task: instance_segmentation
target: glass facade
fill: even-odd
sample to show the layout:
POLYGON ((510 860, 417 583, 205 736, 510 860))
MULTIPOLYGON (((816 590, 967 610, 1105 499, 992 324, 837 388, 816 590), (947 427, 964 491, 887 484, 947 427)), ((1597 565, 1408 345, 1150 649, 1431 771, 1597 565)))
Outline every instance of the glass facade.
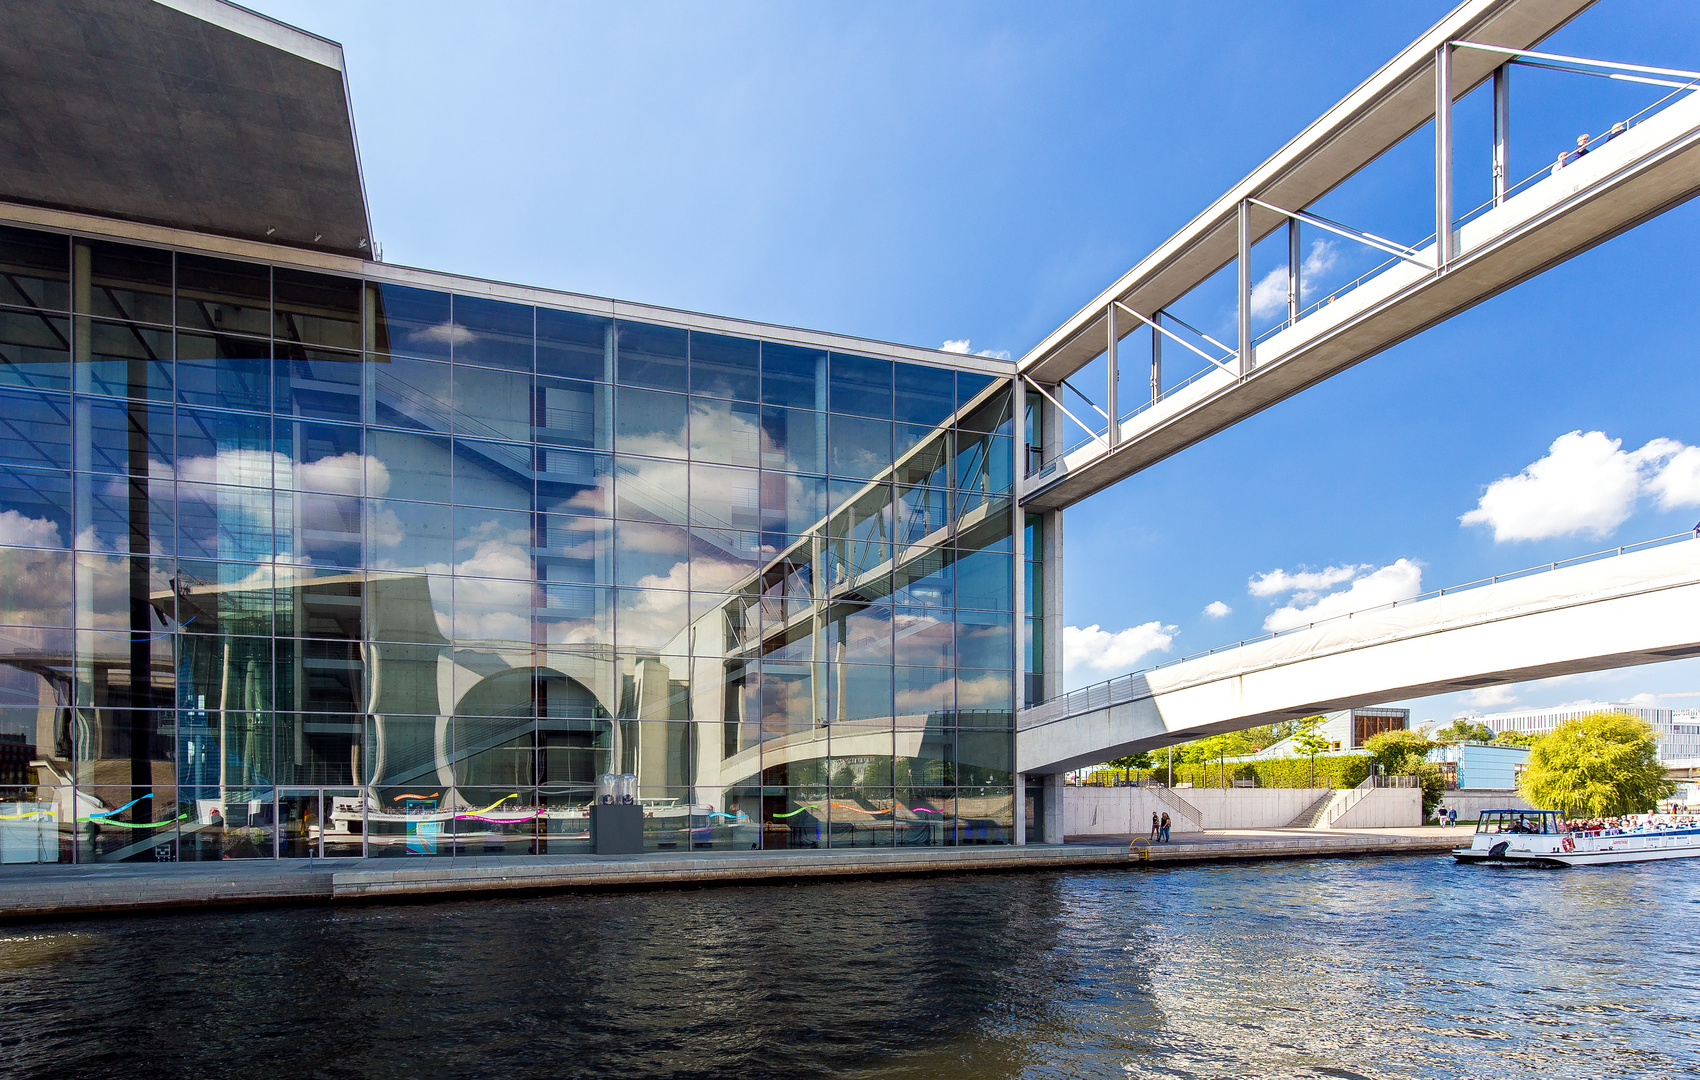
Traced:
POLYGON ((0 226, 0 861, 565 853, 588 850, 585 809, 598 773, 636 773, 651 850, 1010 843, 1016 661, 1011 490, 1015 456, 1009 384, 982 374, 849 353, 172 251, 0 226))

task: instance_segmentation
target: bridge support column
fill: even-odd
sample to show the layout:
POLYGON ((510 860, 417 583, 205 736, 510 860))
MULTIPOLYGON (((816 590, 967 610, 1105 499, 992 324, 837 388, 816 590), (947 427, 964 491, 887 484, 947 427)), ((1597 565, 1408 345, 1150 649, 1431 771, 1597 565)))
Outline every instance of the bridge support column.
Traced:
POLYGON ((1043 812, 1043 842, 1049 844, 1060 844, 1064 842, 1064 796, 1063 774, 1045 774, 1043 778, 1044 787, 1042 804, 1043 812))

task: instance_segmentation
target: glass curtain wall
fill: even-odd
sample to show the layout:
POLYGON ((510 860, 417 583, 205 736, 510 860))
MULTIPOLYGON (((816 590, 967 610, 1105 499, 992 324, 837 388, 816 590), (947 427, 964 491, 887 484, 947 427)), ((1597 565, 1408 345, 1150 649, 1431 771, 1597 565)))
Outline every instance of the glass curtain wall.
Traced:
POLYGON ((636 773, 652 850, 1009 842, 1014 699, 1013 432, 1008 384, 974 373, 169 251, 0 227, 0 861, 195 860, 349 854, 412 856, 586 851, 586 806, 597 773, 636 773))

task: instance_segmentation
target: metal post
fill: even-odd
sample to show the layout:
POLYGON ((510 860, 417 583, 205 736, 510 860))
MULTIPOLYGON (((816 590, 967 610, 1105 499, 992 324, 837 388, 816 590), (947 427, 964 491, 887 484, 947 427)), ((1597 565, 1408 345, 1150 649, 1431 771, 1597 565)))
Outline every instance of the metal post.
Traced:
POLYGON ((1243 377, 1251 371, 1253 358, 1250 300, 1251 288, 1249 203, 1243 200, 1238 205, 1237 222, 1238 256, 1237 264, 1238 314, 1238 372, 1243 377))
POLYGON ((1158 331, 1157 326, 1161 322, 1162 314, 1160 310, 1151 316, 1151 399, 1154 404, 1161 398, 1163 334, 1158 331))
POLYGON ((1494 70, 1492 85, 1493 103, 1493 182, 1494 202, 1496 206, 1504 202, 1508 195, 1510 172, 1510 147, 1509 140, 1510 118, 1510 64, 1505 64, 1494 70))
POLYGON ((1119 439, 1119 406, 1118 395, 1119 373, 1118 345, 1120 336, 1117 306, 1113 301, 1106 310, 1107 330, 1107 400, 1106 404, 1107 420, 1106 438, 1109 449, 1113 450, 1119 439))
POLYGON ((1453 242, 1452 171, 1452 103, 1451 46, 1443 43, 1435 53, 1435 203, 1436 225, 1436 269, 1444 269, 1454 256, 1453 242))
POLYGON ((1288 218, 1289 295, 1288 300, 1289 321, 1296 324, 1300 317, 1302 296, 1302 263, 1303 257, 1300 230, 1300 221, 1296 218, 1288 218))

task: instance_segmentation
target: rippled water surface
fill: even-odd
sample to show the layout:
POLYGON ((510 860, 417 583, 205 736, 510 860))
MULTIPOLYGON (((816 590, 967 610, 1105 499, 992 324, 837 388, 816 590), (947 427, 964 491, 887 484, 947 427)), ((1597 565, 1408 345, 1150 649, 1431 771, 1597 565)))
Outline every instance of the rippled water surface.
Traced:
POLYGON ((1096 1077, 1670 1077, 1700 1074, 1700 864, 1692 862, 1550 872, 1454 867, 1444 858, 1411 857, 1095 873, 990 875, 390 906, 290 909, 0 927, 0 1075, 38 1077, 404 1078, 613 1076, 1096 1077))

